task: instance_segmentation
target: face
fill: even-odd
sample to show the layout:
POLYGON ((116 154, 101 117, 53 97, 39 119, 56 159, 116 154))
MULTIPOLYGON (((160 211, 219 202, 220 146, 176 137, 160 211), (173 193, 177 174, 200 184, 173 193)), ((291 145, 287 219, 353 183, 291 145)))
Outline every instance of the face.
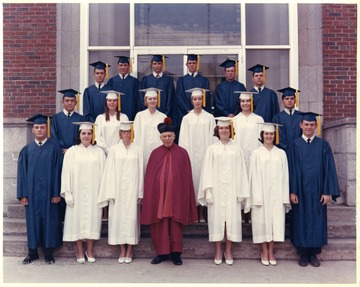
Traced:
POLYGON ((294 109, 295 105, 295 96, 285 96, 282 100, 284 107, 288 109, 294 109))
POLYGON ((275 132, 270 132, 264 131, 263 138, 264 136, 264 144, 272 145, 275 137, 275 132))
POLYGON ((235 67, 230 67, 225 69, 225 74, 226 80, 231 81, 235 80, 236 72, 235 67))
POLYGON ((261 87, 262 86, 264 82, 263 83, 264 79, 263 74, 262 72, 258 73, 254 73, 252 77, 252 79, 255 85, 259 87, 261 87))
POLYGON ((161 133, 160 138, 162 142, 165 147, 170 147, 173 143, 175 138, 175 134, 172 132, 163 132, 165 133, 161 133))
POLYGON ((241 110, 247 112, 245 111, 250 111, 251 109, 251 100, 249 99, 240 99, 240 104, 241 110))
POLYGON ((106 101, 108 109, 112 111, 117 109, 117 99, 106 99, 106 101))
POLYGON ((121 75, 126 75, 129 71, 129 64, 127 63, 118 63, 117 66, 118 70, 121 75))
POLYGON ((303 133, 306 137, 311 138, 314 134, 316 127, 317 129, 317 125, 316 121, 309 121, 303 120, 300 124, 300 128, 302 129, 303 133))
POLYGON ((71 97, 64 97, 62 102, 64 106, 64 108, 67 112, 71 112, 73 111, 75 107, 77 102, 76 99, 77 98, 71 97))
POLYGON ((186 64, 187 67, 189 72, 191 73, 195 73, 196 71, 196 67, 197 61, 195 60, 188 60, 186 64))
POLYGON ((32 133, 34 134, 36 140, 38 141, 42 141, 46 138, 47 130, 47 124, 34 124, 32 129, 32 133))
POLYGON ((91 130, 84 129, 80 131, 80 140, 82 144, 86 147, 88 147, 90 145, 92 137, 92 130, 91 130))
POLYGON ((157 62, 153 61, 152 64, 152 68, 155 73, 160 74, 162 71, 163 63, 161 62, 157 62))
POLYGON ((94 72, 94 77, 96 82, 99 83, 103 83, 105 78, 105 70, 103 69, 95 69, 94 72))
POLYGON ((146 101, 148 108, 156 108, 157 104, 157 97, 146 97, 146 101))
POLYGON ((201 108, 202 106, 202 96, 193 96, 192 99, 192 103, 195 109, 196 108, 201 108))
POLYGON ((230 127, 228 126, 219 126, 219 134, 220 140, 223 139, 229 139, 230 137, 230 127))
POLYGON ((126 130, 120 130, 120 138, 124 140, 122 141, 129 142, 131 137, 131 132, 130 130, 124 131, 126 130))

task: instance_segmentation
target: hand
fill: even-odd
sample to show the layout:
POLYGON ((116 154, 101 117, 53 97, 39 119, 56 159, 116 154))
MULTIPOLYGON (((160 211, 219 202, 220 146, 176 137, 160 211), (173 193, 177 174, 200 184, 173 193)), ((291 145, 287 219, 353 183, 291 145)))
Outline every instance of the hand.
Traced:
POLYGON ((291 203, 296 204, 298 204, 298 198, 297 194, 291 193, 290 195, 290 199, 291 203))
POLYGON ((59 203, 61 199, 60 195, 59 197, 52 197, 51 202, 55 204, 59 203))
POLYGON ((209 188, 205 190, 205 196, 206 202, 208 205, 212 205, 214 202, 211 189, 209 188))
POLYGON ((325 205, 331 202, 331 196, 329 195, 322 195, 320 201, 322 204, 323 205, 325 205))
POLYGON ((28 198, 25 197, 20 199, 20 204, 23 206, 27 206, 28 204, 28 198))

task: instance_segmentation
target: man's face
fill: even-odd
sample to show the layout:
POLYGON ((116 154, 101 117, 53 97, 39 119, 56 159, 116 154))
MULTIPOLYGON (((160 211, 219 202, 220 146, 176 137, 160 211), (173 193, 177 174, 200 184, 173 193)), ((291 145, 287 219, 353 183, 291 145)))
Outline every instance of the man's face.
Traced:
POLYGON ((195 60, 188 60, 186 64, 187 67, 189 72, 191 73, 195 73, 196 71, 196 67, 197 61, 195 60))
POLYGON ((74 109, 75 107, 77 102, 75 97, 64 97, 62 101, 64 108, 67 112, 71 112, 75 110, 74 109))
POLYGON ((314 134, 316 127, 317 129, 317 125, 316 121, 309 121, 303 120, 300 124, 300 128, 302 129, 303 133, 307 138, 311 138, 314 134))
POLYGON ((129 71, 129 64, 127 63, 118 63, 117 67, 120 74, 122 75, 126 75, 129 71))
POLYGON ((290 109, 294 109, 295 105, 295 96, 285 96, 282 101, 285 108, 290 109))
POLYGON ((264 80, 263 73, 261 72, 257 73, 254 73, 252 77, 252 79, 254 83, 255 86, 260 87, 264 84, 264 80))
POLYGON ((233 81, 235 79, 236 73, 235 67, 228 67, 230 68, 225 68, 225 76, 227 81, 233 81))
POLYGON ((158 62, 152 61, 152 67, 153 71, 157 74, 160 74, 162 71, 163 64, 162 62, 158 62))
POLYGON ((32 129, 32 133, 34 134, 36 140, 38 141, 42 141, 46 138, 47 128, 47 124, 34 124, 32 129))
POLYGON ((175 138, 175 134, 172 132, 163 132, 162 134, 161 132, 160 138, 162 142, 165 147, 170 147, 173 143, 175 138))
POLYGON ((96 82, 99 83, 103 83, 105 79, 105 70, 103 69, 95 69, 94 72, 94 77, 96 82))

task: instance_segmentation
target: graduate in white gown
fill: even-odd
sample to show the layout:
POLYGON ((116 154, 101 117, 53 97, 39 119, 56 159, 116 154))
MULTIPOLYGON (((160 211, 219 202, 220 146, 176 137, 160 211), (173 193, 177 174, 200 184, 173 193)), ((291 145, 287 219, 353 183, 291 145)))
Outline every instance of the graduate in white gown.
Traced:
MULTIPOLYGON (((206 106, 206 89, 198 88, 193 88, 184 92, 191 93, 191 102, 194 108, 187 114, 183 117, 180 128, 179 145, 180 146, 186 149, 190 158, 195 194, 195 198, 197 198, 201 173, 206 150, 210 145, 218 141, 218 138, 213 136, 215 125, 215 120, 212 114, 208 113, 202 108, 206 106)), ((198 216, 198 222, 205 222, 204 207, 199 205, 198 216)))
POLYGON ((105 102, 105 113, 98 115, 95 122, 96 126, 95 134, 95 138, 97 145, 103 149, 107 155, 108 154, 110 147, 120 142, 118 133, 120 124, 123 121, 129 121, 127 114, 121 113, 121 102, 120 95, 124 94, 111 90, 107 91, 101 91, 101 93, 105 93, 107 94, 105 102))
POLYGON ((151 153, 155 148, 159 147, 162 143, 160 139, 160 134, 157 128, 159 123, 163 123, 166 116, 165 114, 157 110, 157 108, 160 104, 159 102, 160 98, 158 92, 162 91, 156 88, 155 88, 148 88, 139 91, 146 92, 144 98, 144 105, 147 106, 147 109, 143 111, 137 113, 134 120, 134 143, 138 145, 143 149, 145 169, 151 153))
POLYGON ((113 245, 120 245, 120 253, 118 263, 128 263, 132 262, 132 253, 133 245, 138 244, 140 234, 139 215, 138 204, 143 197, 144 170, 142 149, 138 145, 131 143, 132 139, 131 122, 121 122, 119 134, 121 139, 121 142, 111 147, 107 158, 98 200, 100 207, 109 206, 108 244, 113 245))
POLYGON ((226 242, 226 248, 224 255, 226 264, 233 265, 232 248, 232 242, 242 242, 241 215, 241 202, 249 196, 248 180, 245 163, 241 149, 236 145, 230 137, 233 133, 232 128, 230 123, 231 119, 226 117, 214 118, 218 120, 214 133, 221 140, 208 147, 206 153, 201 176, 198 197, 198 202, 202 205, 207 205, 208 209, 209 242, 215 242, 216 250, 214 261, 217 265, 222 263, 222 257, 221 242, 224 238, 226 242))
POLYGON ((261 243, 261 262, 265 265, 277 265, 273 250, 275 241, 279 242, 283 242, 285 238, 285 213, 291 209, 289 197, 289 181, 287 157, 284 151, 275 146, 275 125, 272 123, 265 123, 260 134, 260 138, 263 145, 256 149, 251 156, 249 180, 250 196, 245 205, 245 213, 251 210, 253 243, 261 243))
POLYGON ((85 263, 83 247, 83 240, 87 241, 87 248, 85 255, 89 262, 95 262, 93 251, 93 243, 100 238, 102 209, 97 204, 102 175, 104 169, 106 157, 104 151, 96 145, 93 139, 93 123, 84 122, 80 123, 79 134, 79 138, 75 141, 75 145, 68 149, 64 157, 61 182, 61 195, 65 200, 67 205, 64 223, 63 241, 76 242, 76 255, 78 263, 85 263))

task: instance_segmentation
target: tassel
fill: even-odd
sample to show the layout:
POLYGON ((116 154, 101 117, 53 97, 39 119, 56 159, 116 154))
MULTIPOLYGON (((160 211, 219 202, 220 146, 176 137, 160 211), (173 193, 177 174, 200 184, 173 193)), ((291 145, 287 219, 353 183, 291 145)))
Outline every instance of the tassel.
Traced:
POLYGON ((119 112, 121 111, 121 98, 120 100, 121 96, 120 98, 120 93, 118 93, 118 101, 117 105, 118 103, 117 107, 119 112))
POLYGON ((263 83, 267 82, 266 81, 266 70, 264 65, 263 67, 263 83))
POLYGON ((317 134, 320 138, 321 134, 321 121, 320 114, 317 119, 317 134))
POLYGON ((237 76, 238 74, 238 62, 239 61, 235 60, 235 70, 237 76))
POLYGON ((95 140, 95 125, 93 125, 92 132, 92 137, 91 142, 94 146, 95 140))
POLYGON ((160 103, 161 105, 160 100, 161 97, 160 96, 160 91, 158 89, 157 94, 157 107, 160 108, 160 103))
POLYGON ((80 94, 79 92, 76 96, 76 102, 77 100, 76 106, 76 110, 78 110, 79 112, 80 106, 80 94))
POLYGON ((47 117, 47 137, 50 138, 50 117, 47 117))
POLYGON ((133 124, 131 124, 130 135, 131 143, 133 143, 134 139, 134 129, 133 124))
POLYGON ((234 140, 234 126, 232 118, 230 121, 231 125, 231 139, 234 140))
POLYGON ((279 145, 279 127, 280 126, 276 125, 276 142, 275 140, 276 145, 279 145))
POLYGON ((129 69, 131 75, 132 72, 132 58, 129 58, 129 69))
POLYGON ((298 90, 296 90, 295 95, 295 102, 296 100, 295 104, 295 108, 297 108, 299 105, 299 95, 298 90))
POLYGON ((105 71, 106 73, 105 78, 108 79, 109 77, 109 70, 108 65, 106 62, 106 67, 105 71))
POLYGON ((199 71, 200 63, 200 55, 197 55, 196 71, 199 71))
POLYGON ((255 111, 254 110, 253 97, 253 96, 251 93, 250 98, 250 104, 251 112, 255 111))
POLYGON ((206 107, 206 91, 204 90, 203 89, 202 102, 203 107, 206 107))
POLYGON ((166 65, 165 60, 165 56, 162 56, 162 58, 163 66, 162 71, 166 71, 166 65))

